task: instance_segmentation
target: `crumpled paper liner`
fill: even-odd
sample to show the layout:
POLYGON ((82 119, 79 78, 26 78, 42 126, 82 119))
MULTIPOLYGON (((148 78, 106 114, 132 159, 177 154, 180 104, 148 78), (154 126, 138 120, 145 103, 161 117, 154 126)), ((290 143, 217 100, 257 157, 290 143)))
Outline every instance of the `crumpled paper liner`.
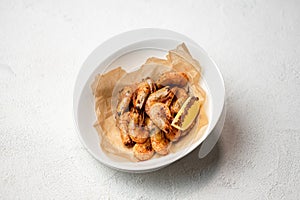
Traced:
MULTIPOLYGON (((188 84, 190 95, 198 96, 202 105, 195 125, 187 135, 179 139, 179 141, 173 143, 170 149, 170 153, 177 152, 200 139, 206 129, 208 122, 208 118, 206 114, 208 105, 207 104, 205 91, 200 87, 199 82, 201 77, 200 72, 200 65, 197 60, 193 59, 184 43, 173 50, 171 49, 166 57, 168 59, 162 59, 153 57, 148 59, 145 64, 141 66, 138 70, 131 72, 126 72, 123 68, 119 67, 101 75, 97 75, 91 86, 92 91, 95 98, 95 112, 97 119, 94 125, 98 133, 100 140, 100 147, 110 156, 120 161, 137 161, 133 154, 132 149, 125 147, 122 143, 119 130, 116 126, 115 111, 117 104, 118 93, 124 86, 131 85, 135 85, 144 78, 149 77, 156 81, 163 72, 174 70, 184 72, 189 76, 189 84, 188 84)), ((159 154, 155 154, 153 158, 161 157, 159 154)))

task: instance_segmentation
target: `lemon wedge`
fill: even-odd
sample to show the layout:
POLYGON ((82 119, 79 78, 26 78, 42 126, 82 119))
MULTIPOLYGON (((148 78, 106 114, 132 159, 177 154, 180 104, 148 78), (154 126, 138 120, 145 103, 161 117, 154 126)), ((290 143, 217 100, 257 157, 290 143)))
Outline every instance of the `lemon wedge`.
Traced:
POLYGON ((197 116, 200 110, 200 107, 201 105, 198 97, 189 97, 184 103, 177 114, 176 115, 171 124, 174 127, 178 129, 183 131, 189 128, 197 116))

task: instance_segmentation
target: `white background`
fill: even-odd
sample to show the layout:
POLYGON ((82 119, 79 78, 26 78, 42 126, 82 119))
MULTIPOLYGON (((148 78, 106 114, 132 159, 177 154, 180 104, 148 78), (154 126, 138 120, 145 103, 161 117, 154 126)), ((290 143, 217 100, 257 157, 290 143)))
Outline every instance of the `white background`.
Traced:
POLYGON ((119 0, 105 1, 32 1, 0 0, 0 199, 181 199, 300 199, 300 26, 300 1, 233 1, 208 0, 204 1, 189 0, 175 1, 149 0, 123 1, 119 0), (81 65, 94 48, 112 36, 125 31, 145 27, 164 28, 173 30, 187 35, 204 47, 219 66, 225 80, 226 90, 227 113, 224 131, 216 147, 205 159, 197 160, 197 150, 177 162, 159 171, 146 174, 131 174, 119 172, 105 167, 92 158, 80 143, 75 133, 72 117, 72 92, 76 77, 81 65))

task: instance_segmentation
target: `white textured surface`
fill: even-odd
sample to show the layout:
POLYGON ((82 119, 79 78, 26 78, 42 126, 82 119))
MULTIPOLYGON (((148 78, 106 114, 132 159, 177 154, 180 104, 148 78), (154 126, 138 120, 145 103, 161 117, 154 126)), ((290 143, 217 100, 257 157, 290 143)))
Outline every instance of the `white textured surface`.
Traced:
POLYGON ((0 199, 159 199, 258 199, 300 199, 300 194, 300 57, 300 1, 176 1, 97 1, 27 1, 1 0, 0 6, 0 199), (75 133, 72 118, 72 90, 76 75, 82 63, 91 51, 102 42, 113 35, 128 30, 143 27, 154 27, 170 29, 188 35, 205 48, 218 64, 224 76, 227 92, 227 117, 221 139, 209 156, 202 160, 197 160, 197 151, 166 168, 153 173, 143 174, 129 174, 115 171, 101 165, 88 154, 80 143, 75 133))

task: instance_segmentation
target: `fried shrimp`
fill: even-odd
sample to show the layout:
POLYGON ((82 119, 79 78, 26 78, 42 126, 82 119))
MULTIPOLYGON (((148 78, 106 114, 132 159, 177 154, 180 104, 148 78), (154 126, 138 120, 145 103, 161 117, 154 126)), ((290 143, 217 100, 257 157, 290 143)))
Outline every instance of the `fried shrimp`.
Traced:
POLYGON ((158 88, 161 88, 165 86, 176 86, 183 87, 187 85, 189 79, 186 73, 182 72, 173 71, 170 71, 163 73, 160 77, 156 82, 158 88))
POLYGON ((149 116, 148 112, 149 113, 152 106, 156 103, 165 103, 167 107, 169 106, 172 101, 173 97, 174 97, 174 93, 171 91, 170 87, 166 86, 167 87, 162 88, 151 94, 149 96, 146 102, 145 109, 146 112, 149 116))
POLYGON ((172 101, 174 94, 170 88, 171 87, 165 86, 167 87, 162 88, 151 94, 148 98, 146 102, 145 110, 147 114, 156 126, 164 132, 166 137, 170 140, 173 141, 177 141, 180 136, 180 132, 175 128, 171 126, 171 123, 173 119, 169 106, 172 101))
POLYGON ((137 143, 133 146, 133 150, 134 156, 138 159, 144 161, 142 160, 147 160, 151 158, 154 154, 154 151, 151 145, 151 143, 150 138, 145 141, 145 142, 141 144, 137 143))
POLYGON ((144 125, 143 123, 144 121, 144 114, 139 112, 137 109, 133 108, 132 108, 131 112, 130 110, 128 129, 129 135, 132 140, 137 143, 144 143, 147 139, 149 137, 149 133, 147 129, 144 125))
POLYGON ((178 112, 182 106, 189 96, 185 89, 177 87, 175 87, 171 89, 175 94, 175 96, 170 106, 170 110, 173 116, 178 113, 178 112))
POLYGON ((161 155, 164 155, 168 154, 171 144, 169 140, 165 137, 164 132, 161 131, 153 122, 150 118, 146 118, 146 124, 148 129, 150 133, 150 138, 152 147, 155 151, 156 152, 161 155))
POLYGON ((119 117, 124 113, 129 110, 129 107, 133 93, 133 89, 131 87, 127 86, 123 88, 119 93, 118 99, 118 103, 116 113, 117 111, 117 117, 119 117))
POLYGON ((135 144, 130 137, 128 131, 128 126, 130 118, 130 112, 124 112, 117 120, 117 127, 119 128, 120 132, 121 139, 123 144, 127 147, 131 147, 135 144))
POLYGON ((138 85, 134 95, 133 102, 134 107, 140 110, 142 109, 146 101, 146 100, 150 93, 154 92, 156 90, 156 86, 154 82, 151 78, 148 77, 145 79, 140 83, 138 85))
POLYGON ((163 103, 154 103, 149 110, 149 112, 147 113, 150 118, 154 123, 159 128, 166 133, 170 132, 172 129, 172 127, 170 123, 172 120, 172 116, 170 111, 167 105, 163 103))

